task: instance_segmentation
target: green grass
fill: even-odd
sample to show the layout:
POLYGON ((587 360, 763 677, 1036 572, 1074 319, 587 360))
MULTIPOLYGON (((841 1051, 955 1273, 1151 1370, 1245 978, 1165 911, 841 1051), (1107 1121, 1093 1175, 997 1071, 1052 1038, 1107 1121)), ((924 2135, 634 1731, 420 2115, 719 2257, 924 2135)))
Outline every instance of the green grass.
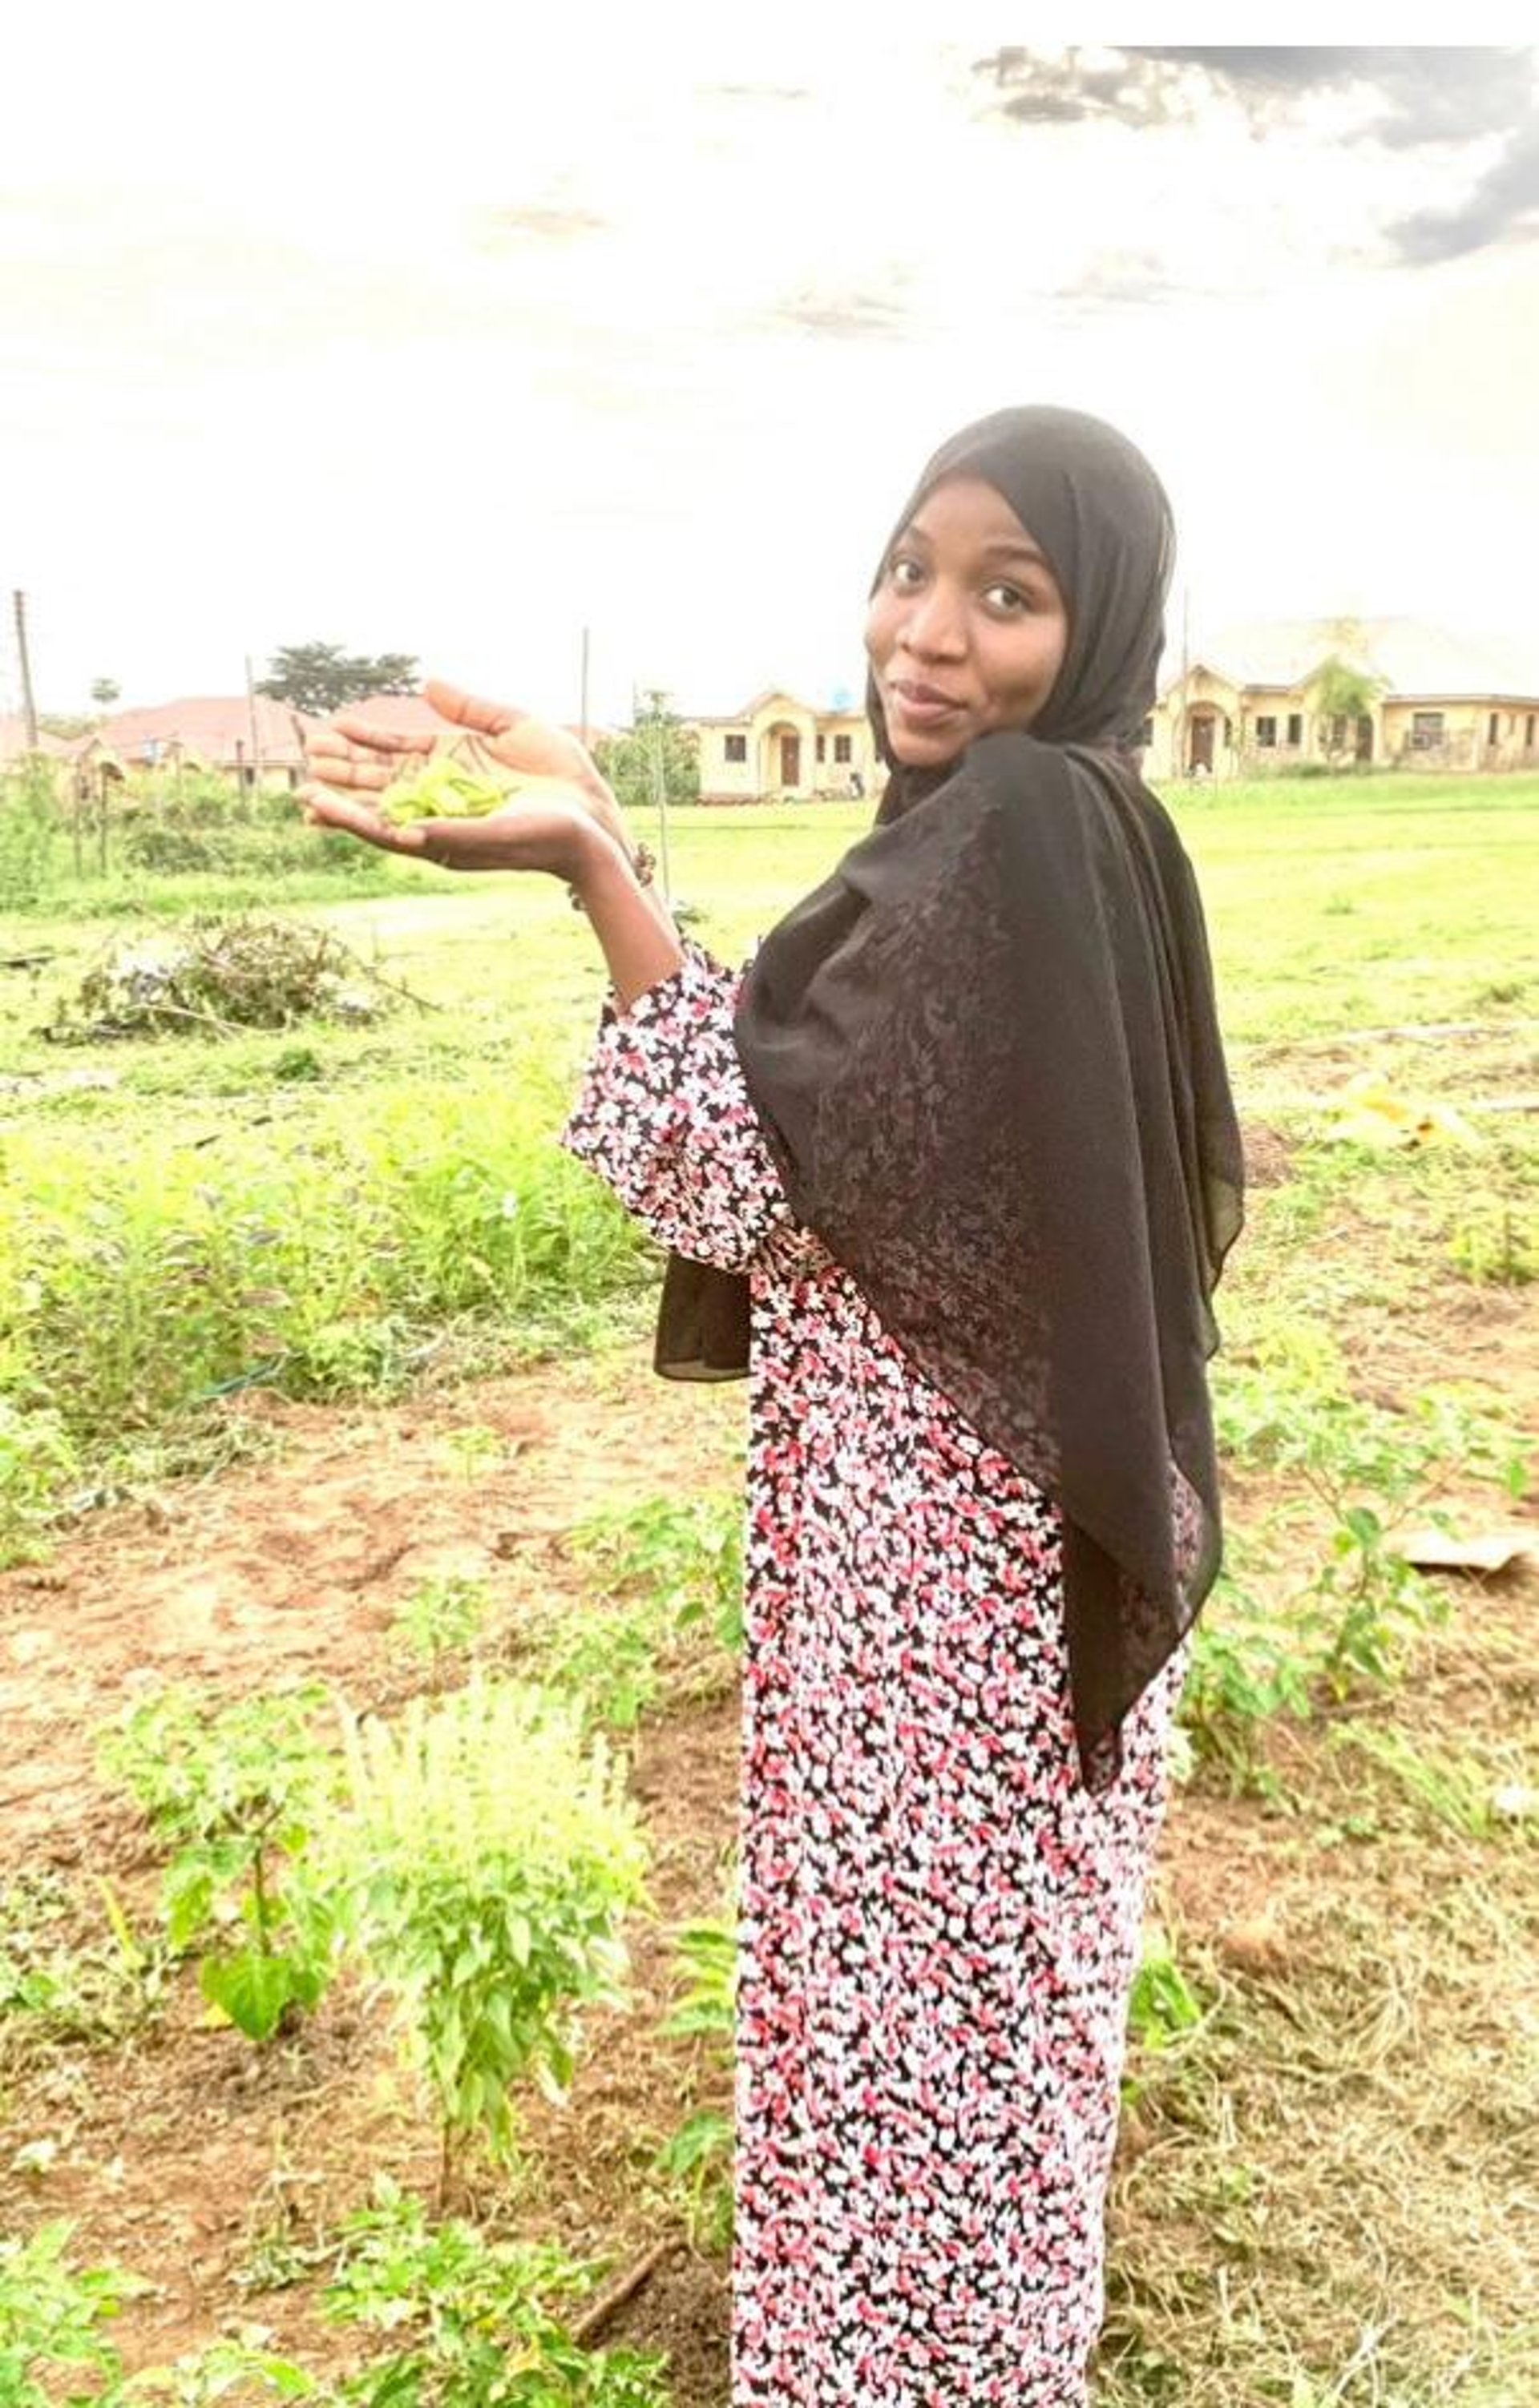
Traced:
MULTIPOLYGON (((317 837, 299 831, 270 900, 325 924, 419 1000, 367 1026, 313 1024, 280 1034, 51 1045, 40 1032, 105 943, 101 918, 33 909, 0 927, 0 949, 22 964, 0 973, 0 1394, 25 1410, 56 1409, 86 1463, 253 1376, 308 1395, 398 1385, 452 1332, 477 1331, 467 1360, 597 1328, 633 1294, 646 1251, 602 1191, 552 1144, 597 1018, 605 979, 592 939, 554 882, 365 867, 376 891, 344 893, 317 837)), ((1171 799, 1203 883, 1238 1089, 1300 1148, 1287 1207, 1239 1251, 1225 1300, 1230 1320, 1352 1311, 1369 1287, 1396 1305, 1450 1253, 1474 1266, 1532 1261, 1535 1152, 1518 1118, 1493 1123, 1474 1199, 1464 1156, 1384 1158, 1328 1141, 1321 1114, 1350 1070, 1377 1062, 1383 1042, 1349 1032, 1408 1020, 1477 1022, 1475 1039, 1392 1041, 1393 1061, 1429 1090, 1459 1089, 1473 1060, 1495 1087, 1517 1082, 1530 984, 1539 780, 1419 781, 1384 777, 1185 791, 1171 799), (1382 1232, 1375 1261, 1336 1240, 1367 1216, 1382 1232)), ((695 931, 726 959, 739 958, 869 824, 867 805, 676 811, 670 831, 673 891, 693 908, 695 931)), ((251 901, 251 883, 199 875, 142 882, 160 917, 251 901)), ((85 914, 127 907, 132 882, 85 882, 85 914)))

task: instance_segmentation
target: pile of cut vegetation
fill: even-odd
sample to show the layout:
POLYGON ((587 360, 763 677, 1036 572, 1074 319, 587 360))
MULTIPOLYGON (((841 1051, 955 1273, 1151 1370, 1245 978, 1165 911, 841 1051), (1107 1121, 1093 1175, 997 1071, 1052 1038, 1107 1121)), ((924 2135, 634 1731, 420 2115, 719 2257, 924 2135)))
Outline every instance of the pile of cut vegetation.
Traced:
POLYGON ((95 961, 41 1033, 55 1042, 81 1043, 108 1039, 193 1033, 223 1035, 249 1029, 285 1029, 303 1020, 323 1017, 362 1022, 377 1018, 401 998, 405 991, 381 979, 326 929, 294 920, 248 915, 206 915, 176 928, 118 937, 95 961))

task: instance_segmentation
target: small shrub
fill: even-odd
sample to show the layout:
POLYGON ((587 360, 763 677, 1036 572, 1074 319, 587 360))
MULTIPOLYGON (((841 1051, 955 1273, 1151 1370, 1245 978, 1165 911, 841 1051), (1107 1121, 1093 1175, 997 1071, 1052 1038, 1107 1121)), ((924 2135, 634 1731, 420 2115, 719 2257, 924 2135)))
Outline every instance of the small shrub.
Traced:
POLYGON ((514 2086, 527 2077, 559 2099, 572 2076, 575 2008, 584 2001, 622 2002, 626 1956, 619 1928, 625 1909, 641 1897, 645 1851, 635 1809, 625 1795, 625 1768, 600 1734, 585 1741, 580 1711, 534 1688, 478 1682, 431 1705, 416 1698, 396 1724, 344 1716, 348 1788, 344 1812, 329 1839, 349 1897, 348 1920, 372 1967, 396 1997, 414 2058, 430 2079, 440 2110, 442 2186, 463 2141, 479 2132, 496 2157, 511 2160, 515 2139, 514 2086))

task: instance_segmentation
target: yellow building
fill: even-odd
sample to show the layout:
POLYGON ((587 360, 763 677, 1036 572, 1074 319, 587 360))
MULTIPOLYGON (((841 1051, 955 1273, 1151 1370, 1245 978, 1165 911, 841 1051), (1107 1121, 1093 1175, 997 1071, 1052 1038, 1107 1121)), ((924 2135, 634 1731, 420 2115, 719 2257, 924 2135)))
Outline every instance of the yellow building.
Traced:
POLYGON ((778 688, 756 695, 739 714, 690 719, 686 724, 698 737, 701 802, 754 801, 759 799, 827 799, 873 795, 883 774, 864 710, 820 710, 778 688))
POLYGON ((1502 771, 1539 767, 1539 670, 1519 671, 1440 629, 1407 619, 1271 623, 1237 628, 1191 649, 1186 672, 1167 658, 1156 710, 1145 728, 1144 773, 1152 779, 1247 776, 1312 763, 1373 765, 1414 769, 1502 771), (1348 723, 1320 709, 1320 678, 1331 661, 1361 672, 1374 686, 1371 709, 1348 723))

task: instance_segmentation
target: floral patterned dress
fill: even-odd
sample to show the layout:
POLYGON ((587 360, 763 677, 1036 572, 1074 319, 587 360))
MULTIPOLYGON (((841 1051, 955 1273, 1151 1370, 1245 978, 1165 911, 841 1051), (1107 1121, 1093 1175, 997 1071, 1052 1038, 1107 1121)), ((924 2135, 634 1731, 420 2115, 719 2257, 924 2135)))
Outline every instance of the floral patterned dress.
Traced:
POLYGON ((1165 1742, 1183 1663, 1174 1658, 1124 1724, 1124 1770, 1110 1790, 1091 1797, 1078 1781, 1062 1625, 1057 1512, 915 1371, 838 1264, 792 1216, 741 1078, 731 1028, 739 978, 696 949, 622 1016, 611 999, 563 1143, 597 1170, 664 1246, 751 1277, 752 1323, 741 1793, 731 2408, 1079 2408, 1102 2304, 1102 2213, 1146 1875, 1163 1807, 1165 1742))

